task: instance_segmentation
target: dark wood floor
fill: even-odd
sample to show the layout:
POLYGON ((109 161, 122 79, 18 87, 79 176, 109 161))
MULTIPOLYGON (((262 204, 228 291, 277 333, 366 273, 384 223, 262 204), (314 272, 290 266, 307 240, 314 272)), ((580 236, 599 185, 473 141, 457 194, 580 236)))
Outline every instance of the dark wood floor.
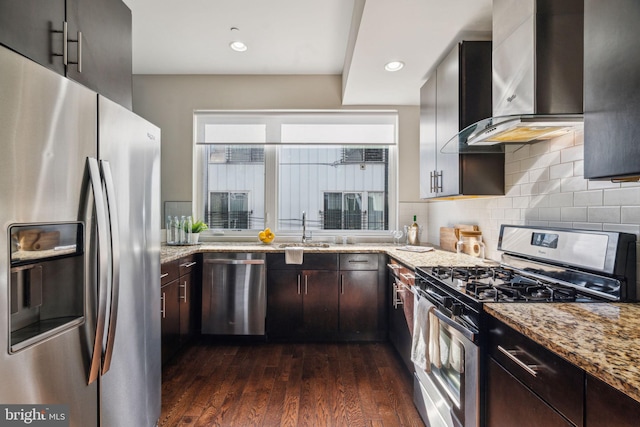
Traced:
POLYGON ((232 345, 223 345, 203 341, 189 348, 163 369, 161 426, 350 426, 424 426, 412 402, 412 379, 401 367, 392 347, 386 343, 346 344, 275 344, 259 343, 232 345))

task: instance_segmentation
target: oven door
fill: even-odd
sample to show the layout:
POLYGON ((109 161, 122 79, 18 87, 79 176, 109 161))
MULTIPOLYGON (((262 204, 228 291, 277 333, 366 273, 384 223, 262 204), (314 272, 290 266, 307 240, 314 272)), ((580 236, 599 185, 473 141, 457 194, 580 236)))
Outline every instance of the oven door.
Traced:
POLYGON ((474 333, 452 320, 436 308, 434 311, 436 322, 430 329, 429 340, 430 355, 431 363, 429 373, 415 365, 414 401, 426 424, 431 427, 442 426, 452 427, 463 426, 479 426, 479 348, 474 342, 474 333))

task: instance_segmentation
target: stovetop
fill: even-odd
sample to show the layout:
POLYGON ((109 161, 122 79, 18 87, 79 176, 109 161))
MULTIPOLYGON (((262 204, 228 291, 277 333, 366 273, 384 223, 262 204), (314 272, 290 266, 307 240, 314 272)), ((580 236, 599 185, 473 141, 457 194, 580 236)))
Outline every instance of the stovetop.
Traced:
MULTIPOLYGON (((527 275, 505 266, 447 267, 439 266, 421 267, 417 269, 418 274, 432 278, 431 283, 438 282, 448 288, 452 295, 461 294, 477 303, 490 302, 589 302, 597 300, 592 296, 557 281, 527 275)), ((417 286, 421 286, 419 281, 417 286)))

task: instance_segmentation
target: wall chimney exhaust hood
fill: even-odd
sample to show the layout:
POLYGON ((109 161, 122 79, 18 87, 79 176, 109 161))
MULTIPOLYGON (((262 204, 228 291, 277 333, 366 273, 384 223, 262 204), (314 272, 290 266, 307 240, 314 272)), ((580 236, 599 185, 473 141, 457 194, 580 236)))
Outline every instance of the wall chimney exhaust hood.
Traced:
POLYGON ((456 135, 443 147, 443 151, 476 151, 482 146, 512 144, 526 144, 555 137, 583 126, 584 0, 493 0, 492 98, 493 106, 493 117, 485 119, 466 128, 456 135))

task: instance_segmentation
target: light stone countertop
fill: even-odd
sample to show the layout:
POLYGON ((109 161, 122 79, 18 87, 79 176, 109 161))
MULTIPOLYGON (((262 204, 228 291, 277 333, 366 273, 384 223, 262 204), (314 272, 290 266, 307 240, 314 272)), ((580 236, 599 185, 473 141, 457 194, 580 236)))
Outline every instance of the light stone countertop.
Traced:
MULTIPOLYGON (((455 253, 441 250, 436 247, 433 251, 421 253, 399 250, 404 246, 399 246, 388 243, 365 243, 361 244, 330 244, 328 248, 316 247, 304 247, 304 253, 385 253, 412 269, 421 266, 452 265, 475 265, 483 262, 479 259, 466 255, 459 255, 455 253)), ((197 245, 181 246, 161 245, 161 263, 169 262, 194 253, 221 252, 247 252, 284 253, 285 249, 280 247, 280 243, 266 244, 235 242, 208 242, 197 245)))
POLYGON ((524 303, 488 303, 484 305, 485 311, 597 378, 640 402, 640 303, 552 303, 546 304, 524 303))

